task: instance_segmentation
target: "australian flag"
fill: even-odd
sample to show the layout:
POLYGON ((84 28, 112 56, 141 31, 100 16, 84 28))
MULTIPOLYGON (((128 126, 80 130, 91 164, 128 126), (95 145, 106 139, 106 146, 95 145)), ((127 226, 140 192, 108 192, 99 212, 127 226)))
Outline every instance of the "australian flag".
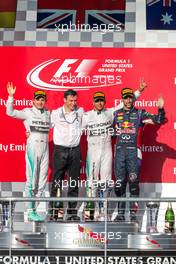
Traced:
POLYGON ((146 11, 147 25, 147 29, 166 30, 171 30, 176 29, 176 0, 146 0, 146 11))
POLYGON ((73 24, 77 26, 84 24, 89 24, 91 29, 96 24, 99 28, 101 24, 106 25, 110 24, 117 25, 121 24, 121 28, 124 29, 125 19, 125 4, 126 0, 38 0, 37 25, 38 28, 56 28, 56 25, 68 25, 68 27, 73 24))

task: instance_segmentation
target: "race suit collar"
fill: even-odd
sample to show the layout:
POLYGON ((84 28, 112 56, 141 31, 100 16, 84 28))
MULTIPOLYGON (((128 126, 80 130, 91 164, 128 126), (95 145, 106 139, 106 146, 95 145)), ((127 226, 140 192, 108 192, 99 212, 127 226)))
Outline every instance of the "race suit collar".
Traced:
POLYGON ((75 109, 73 111, 67 112, 63 104, 62 108, 62 112, 64 115, 68 114, 66 115, 71 114, 75 114, 75 113, 78 109, 78 107, 75 107, 75 109))
POLYGON ((45 111, 45 109, 44 108, 40 110, 38 109, 33 105, 33 107, 32 107, 34 111, 34 112, 43 114, 45 111))
POLYGON ((92 110, 95 112, 97 112, 97 116, 98 115, 105 111, 104 107, 103 109, 99 111, 95 109, 92 110))
POLYGON ((123 111, 126 113, 130 113, 135 109, 134 105, 132 108, 128 109, 123 108, 123 111))

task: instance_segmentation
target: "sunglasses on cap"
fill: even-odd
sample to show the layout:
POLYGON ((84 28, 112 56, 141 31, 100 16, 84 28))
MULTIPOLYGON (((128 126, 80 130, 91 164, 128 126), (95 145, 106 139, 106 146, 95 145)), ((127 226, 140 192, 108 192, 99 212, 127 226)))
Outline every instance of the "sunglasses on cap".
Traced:
POLYGON ((124 99, 133 98, 133 95, 124 95, 122 98, 124 99))
POLYGON ((100 98, 96 99, 94 99, 94 101, 95 103, 100 102, 105 102, 105 100, 100 98))

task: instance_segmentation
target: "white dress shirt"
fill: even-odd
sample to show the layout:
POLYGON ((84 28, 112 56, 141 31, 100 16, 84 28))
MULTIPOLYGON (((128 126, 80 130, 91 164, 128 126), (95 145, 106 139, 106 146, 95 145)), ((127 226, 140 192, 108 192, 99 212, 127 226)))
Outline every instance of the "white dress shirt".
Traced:
POLYGON ((53 137, 54 143, 55 145, 59 145, 67 147, 74 147, 78 146, 80 142, 81 132, 81 125, 83 113, 83 108, 77 108, 73 111, 69 112, 66 112, 64 106, 52 111, 51 116, 51 121, 53 128, 54 126, 53 137))

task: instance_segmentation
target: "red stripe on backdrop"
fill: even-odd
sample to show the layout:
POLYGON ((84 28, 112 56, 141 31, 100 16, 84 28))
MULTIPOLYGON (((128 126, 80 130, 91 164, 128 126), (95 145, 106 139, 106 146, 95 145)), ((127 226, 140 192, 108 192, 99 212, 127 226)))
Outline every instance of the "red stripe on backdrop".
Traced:
POLYGON ((85 9, 88 10, 92 9, 103 10, 110 10, 114 9, 115 10, 120 10, 118 9, 124 10, 125 8, 125 0, 83 0, 74 0, 76 1, 68 0, 61 1, 49 0, 39 0, 38 3, 38 9, 68 9, 70 10, 79 9, 84 11, 85 9))
POLYGON ((17 2, 17 0, 1 0, 0 3, 0 12, 16 12, 17 2))

